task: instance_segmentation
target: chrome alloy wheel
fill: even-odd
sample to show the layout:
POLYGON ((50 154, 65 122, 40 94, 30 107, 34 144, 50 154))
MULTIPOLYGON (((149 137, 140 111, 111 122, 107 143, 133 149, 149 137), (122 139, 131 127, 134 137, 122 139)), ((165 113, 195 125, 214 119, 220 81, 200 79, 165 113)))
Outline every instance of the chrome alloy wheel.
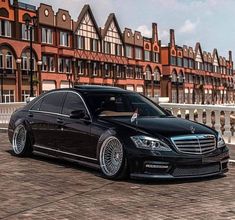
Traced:
POLYGON ((101 147, 100 154, 100 162, 101 168, 104 174, 108 176, 113 176, 116 174, 117 174, 121 167, 123 159, 123 149, 122 145, 119 140, 115 137, 112 136, 112 137, 107 138, 104 142, 101 147))
POLYGON ((20 126, 17 126, 15 130, 14 130, 12 146, 15 153, 16 154, 21 154, 23 151, 25 147, 26 141, 26 135, 27 133, 25 127, 22 125, 18 125, 20 126))

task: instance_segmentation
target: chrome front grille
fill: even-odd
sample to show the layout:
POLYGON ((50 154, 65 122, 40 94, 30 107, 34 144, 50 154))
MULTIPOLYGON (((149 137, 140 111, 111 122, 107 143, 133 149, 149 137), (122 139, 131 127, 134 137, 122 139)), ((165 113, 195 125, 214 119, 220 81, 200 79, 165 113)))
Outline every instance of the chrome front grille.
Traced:
POLYGON ((203 135, 205 134, 199 135, 201 134, 196 134, 194 135, 176 136, 171 138, 172 141, 175 146, 180 152, 192 154, 205 154, 215 150, 216 146, 216 139, 214 135, 207 134, 203 135))

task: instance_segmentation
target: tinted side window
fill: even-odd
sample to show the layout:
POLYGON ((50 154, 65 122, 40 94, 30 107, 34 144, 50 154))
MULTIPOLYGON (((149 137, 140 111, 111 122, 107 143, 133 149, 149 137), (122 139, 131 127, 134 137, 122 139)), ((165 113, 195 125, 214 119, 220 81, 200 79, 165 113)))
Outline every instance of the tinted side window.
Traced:
POLYGON ((82 100, 77 94, 69 92, 66 97, 63 108, 62 113, 62 114, 69 115, 70 115, 71 112, 77 110, 86 110, 86 109, 82 100))
POLYGON ((36 101, 36 102, 31 109, 32 110, 39 111, 40 109, 41 104, 43 99, 38 100, 40 101, 36 101))
POLYGON ((64 99, 65 92, 54 92, 50 94, 49 94, 44 97, 40 107, 40 111, 43 111, 57 113, 61 113, 62 106, 63 102, 63 97, 64 99))

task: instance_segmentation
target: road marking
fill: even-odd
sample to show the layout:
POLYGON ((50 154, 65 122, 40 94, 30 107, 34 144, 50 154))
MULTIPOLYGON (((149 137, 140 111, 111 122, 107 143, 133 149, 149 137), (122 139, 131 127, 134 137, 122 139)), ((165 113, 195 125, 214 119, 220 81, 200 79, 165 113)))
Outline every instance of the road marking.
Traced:
POLYGON ((231 160, 230 158, 229 162, 234 163, 235 163, 235 160, 231 160))

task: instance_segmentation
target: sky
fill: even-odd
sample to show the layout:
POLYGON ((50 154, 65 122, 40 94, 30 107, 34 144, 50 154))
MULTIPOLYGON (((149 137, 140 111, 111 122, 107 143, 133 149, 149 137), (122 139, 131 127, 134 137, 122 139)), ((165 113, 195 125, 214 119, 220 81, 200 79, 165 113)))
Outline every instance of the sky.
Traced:
POLYGON ((233 58, 235 58, 235 0, 19 0, 21 1, 38 6, 42 2, 53 6, 55 13, 58 8, 62 8, 68 10, 73 19, 76 20, 84 4, 89 4, 92 10, 98 25, 98 26, 103 27, 107 18, 110 13, 115 13, 120 27, 123 31, 125 27, 141 31, 144 36, 149 37, 151 36, 151 26, 152 22, 156 22, 158 25, 159 38, 162 42, 163 45, 167 45, 169 41, 169 29, 175 29, 175 34, 176 44, 180 46, 187 45, 195 48, 196 42, 200 42, 203 51, 212 52, 214 48, 217 48, 219 55, 224 56, 228 59, 228 51, 233 50, 233 58))

